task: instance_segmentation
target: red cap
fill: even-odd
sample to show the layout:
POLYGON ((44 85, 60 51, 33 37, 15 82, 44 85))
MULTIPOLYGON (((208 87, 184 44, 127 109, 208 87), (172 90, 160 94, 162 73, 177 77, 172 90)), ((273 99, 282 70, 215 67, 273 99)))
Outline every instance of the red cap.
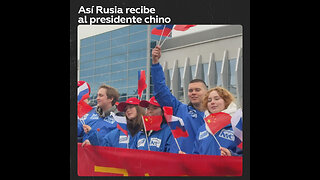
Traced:
POLYGON ((118 106, 117 107, 118 110, 122 112, 124 112, 125 108, 127 105, 128 104, 135 105, 139 105, 140 101, 140 100, 134 97, 132 97, 128 99, 124 102, 120 102, 118 106))
POLYGON ((148 105, 151 104, 155 106, 161 107, 159 103, 157 101, 154 96, 152 97, 151 97, 149 101, 143 100, 138 104, 142 107, 148 108, 146 107, 150 106, 148 105))

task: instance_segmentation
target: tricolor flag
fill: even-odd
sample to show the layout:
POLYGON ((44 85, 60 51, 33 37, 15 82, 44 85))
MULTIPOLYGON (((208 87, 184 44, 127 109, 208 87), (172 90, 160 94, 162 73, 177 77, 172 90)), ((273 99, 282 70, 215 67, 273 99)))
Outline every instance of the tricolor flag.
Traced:
POLYGON ((154 130, 155 131, 159 131, 161 129, 162 117, 161 115, 157 116, 143 116, 144 121, 145 123, 146 131, 154 130))
POLYGON ((92 107, 85 102, 83 101, 88 98, 89 98, 90 91, 90 87, 88 83, 84 81, 78 81, 78 90, 77 88, 78 94, 77 100, 78 104, 78 108, 77 115, 78 113, 78 118, 80 118, 84 115, 91 111, 92 109, 92 107))
POLYGON ((227 125, 231 123, 231 116, 228 114, 223 112, 219 112, 217 113, 213 113, 208 116, 205 118, 204 118, 206 125, 206 130, 213 135, 223 128, 227 125))
POLYGON ((82 85, 79 86, 79 82, 78 85, 78 93, 77 91, 78 95, 77 100, 78 102, 86 99, 89 98, 90 88, 88 84, 89 83, 87 83, 83 81, 80 82, 79 80, 80 83, 83 82, 82 85))
POLYGON ((174 30, 181 31, 185 31, 192 27, 197 26, 195 25, 175 25, 174 28, 174 30))
POLYGON ((80 118, 92 110, 93 108, 88 104, 82 100, 78 102, 78 108, 77 115, 78 113, 78 118, 80 118))
POLYGON ((164 115, 174 137, 175 138, 184 137, 188 137, 189 135, 186 129, 185 129, 183 120, 181 118, 174 116, 173 115, 173 111, 172 107, 165 106, 163 107, 164 115))
POLYGON ((152 29, 151 34, 157 35, 160 36, 169 36, 170 32, 171 32, 174 25, 160 25, 156 26, 156 27, 152 29))
POLYGON ((241 143, 239 145, 242 150, 243 135, 242 126, 243 121, 242 114, 242 109, 238 109, 233 115, 231 119, 231 123, 234 133, 235 136, 241 140, 241 143))
POLYGON ((123 132, 126 136, 128 136, 127 121, 125 116, 119 116, 115 115, 112 111, 111 113, 110 113, 112 117, 113 115, 114 120, 118 123, 117 126, 117 128, 123 132))
POLYGON ((147 84, 145 83, 146 79, 145 71, 143 70, 140 71, 139 69, 138 74, 138 96, 141 97, 143 90, 147 88, 147 84))

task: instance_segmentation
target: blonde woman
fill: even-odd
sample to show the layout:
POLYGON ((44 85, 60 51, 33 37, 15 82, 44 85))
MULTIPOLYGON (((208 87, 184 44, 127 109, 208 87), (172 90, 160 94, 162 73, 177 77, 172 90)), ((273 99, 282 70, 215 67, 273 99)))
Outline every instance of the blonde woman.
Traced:
MULTIPOLYGON (((231 124, 226 125, 225 127, 221 129, 216 133, 214 135, 206 129, 206 123, 199 128, 197 133, 195 142, 194 143, 193 154, 216 155, 226 156, 237 155, 242 154, 242 151, 237 147, 239 139, 235 138, 231 124)), ((232 94, 226 89, 221 87, 216 87, 211 89, 206 93, 202 102, 202 107, 206 110, 205 114, 208 115, 214 113, 223 112, 228 114, 232 116, 236 112, 237 108, 236 104, 233 102, 234 98, 232 94)))

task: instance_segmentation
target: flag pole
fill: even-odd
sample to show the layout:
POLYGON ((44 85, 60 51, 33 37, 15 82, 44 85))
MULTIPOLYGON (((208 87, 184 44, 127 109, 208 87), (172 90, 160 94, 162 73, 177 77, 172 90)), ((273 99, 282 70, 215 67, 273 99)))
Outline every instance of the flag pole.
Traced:
POLYGON ((143 116, 142 117, 141 116, 144 128, 146 139, 147 144, 149 152, 150 150, 150 148, 148 138, 146 129, 144 121, 143 116))
POLYGON ((172 132, 172 130, 168 123, 167 121, 167 123, 171 131, 172 135, 173 136, 179 150, 180 152, 181 150, 181 149, 177 141, 172 132))
POLYGON ((216 138, 214 134, 213 137, 214 137, 216 141, 219 146, 220 149, 221 147, 221 146, 219 142, 216 138))
POLYGON ((167 37, 166 35, 166 37, 161 44, 162 45, 158 45, 161 47, 164 43, 168 36, 172 33, 172 29, 168 35, 167 37))
POLYGON ((160 41, 161 41, 164 30, 166 25, 165 24, 161 34, 158 45, 160 45, 160 41))
MULTIPOLYGON (((142 117, 143 127, 144 125, 144 130, 146 138, 148 149, 150 152, 150 148, 148 138, 146 129, 143 117, 142 115, 141 119, 142 117)), ((143 94, 143 90, 140 98, 139 96, 139 101, 141 101, 143 94)))
POLYGON ((179 151, 181 151, 181 149, 175 137, 174 138, 176 143, 178 147, 179 151))

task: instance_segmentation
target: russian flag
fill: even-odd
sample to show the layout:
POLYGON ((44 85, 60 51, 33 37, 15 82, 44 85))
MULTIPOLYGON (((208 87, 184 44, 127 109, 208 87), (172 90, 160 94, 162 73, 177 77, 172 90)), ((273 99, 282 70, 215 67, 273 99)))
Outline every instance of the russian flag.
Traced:
POLYGON ((173 112, 172 107, 165 106, 163 107, 164 115, 169 126, 174 137, 175 138, 184 137, 188 137, 189 135, 186 129, 185 128, 183 120, 181 118, 174 116, 173 117, 173 112))
POLYGON ((147 84, 145 83, 146 79, 145 71, 143 70, 140 71, 139 69, 138 74, 138 96, 141 97, 143 90, 147 88, 147 84))
POLYGON ((241 140, 242 143, 243 140, 243 136, 242 125, 243 121, 242 114, 242 109, 238 109, 233 115, 231 119, 231 123, 234 133, 235 136, 241 140))
POLYGON ((195 25, 175 25, 174 28, 174 30, 181 31, 185 31, 189 29, 191 27, 197 26, 195 25))
POLYGON ((125 116, 119 116, 115 115, 112 111, 111 113, 110 113, 112 117, 113 115, 114 120, 118 123, 117 126, 117 128, 121 131, 127 136, 128 136, 127 121, 125 116))
POLYGON ((152 29, 151 34, 157 35, 160 36, 169 36, 170 32, 171 32, 174 25, 160 25, 156 26, 156 27, 152 29))
POLYGON ((77 102, 81 101, 85 99, 89 98, 89 94, 90 90, 89 92, 89 87, 87 83, 83 83, 83 84, 79 86, 77 90, 78 90, 78 93, 77 102))

